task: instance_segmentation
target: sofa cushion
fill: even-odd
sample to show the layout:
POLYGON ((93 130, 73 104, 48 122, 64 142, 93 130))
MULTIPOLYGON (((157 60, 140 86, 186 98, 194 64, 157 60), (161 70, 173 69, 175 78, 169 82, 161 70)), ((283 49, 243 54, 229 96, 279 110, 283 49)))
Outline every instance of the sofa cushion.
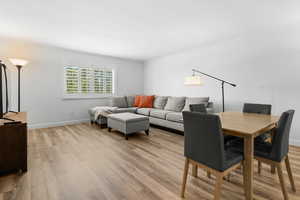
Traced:
POLYGON ((150 114, 151 108, 138 108, 137 111, 138 114, 149 116, 150 114))
POLYGON ((137 109, 137 107, 131 107, 127 108, 118 108, 114 110, 113 109, 113 113, 122 113, 126 112, 135 113, 137 109))
POLYGON ((190 109, 189 105, 192 104, 205 104, 205 107, 209 106, 208 105, 209 97, 187 97, 185 101, 185 105, 183 110, 186 111, 190 111, 190 109))
POLYGON ((162 110, 160 109, 152 109, 150 112, 150 116, 153 117, 159 118, 162 119, 166 119, 166 115, 171 112, 173 111, 162 110))
POLYGON ((167 96, 155 96, 154 102, 153 104, 153 108, 161 109, 165 109, 164 108, 167 102, 168 98, 167 96))
POLYGON ((145 116, 138 115, 131 113, 118 113, 114 114, 109 114, 107 117, 107 118, 112 119, 117 121, 126 122, 134 122, 145 121, 149 121, 149 118, 145 116))
POLYGON ((183 117, 182 112, 171 112, 167 114, 166 117, 167 120, 170 121, 178 122, 183 123, 183 117))
POLYGON ((111 100, 111 106, 115 107, 124 108, 128 107, 126 99, 127 98, 123 96, 121 97, 112 97, 111 100))
POLYGON ((183 108, 185 104, 185 98, 187 97, 168 97, 168 99, 165 107, 164 110, 168 110, 178 112, 182 111, 183 108))
POLYGON ((126 96, 126 99, 128 107, 134 107, 135 96, 126 96))

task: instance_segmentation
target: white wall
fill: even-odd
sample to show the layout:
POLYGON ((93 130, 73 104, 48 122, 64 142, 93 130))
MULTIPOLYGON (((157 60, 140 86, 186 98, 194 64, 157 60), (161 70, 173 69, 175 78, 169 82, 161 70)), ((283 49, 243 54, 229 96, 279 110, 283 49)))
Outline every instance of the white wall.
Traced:
POLYGON ((233 36, 229 38, 205 44, 195 49, 183 51, 179 53, 149 60, 145 64, 144 72, 145 76, 144 91, 148 94, 186 96, 210 96, 216 107, 216 111, 221 111, 221 87, 220 83, 208 78, 203 77, 204 81, 204 85, 198 87, 184 86, 183 82, 185 76, 191 75, 191 69, 196 68, 202 71, 219 77, 237 84, 236 88, 227 85, 225 88, 225 101, 227 110, 232 110, 241 111, 244 102, 265 103, 272 104, 272 108, 273 114, 278 115, 282 112, 288 109, 295 109, 296 111, 293 123, 291 138, 291 142, 300 146, 300 95, 299 91, 300 83, 300 30, 291 24, 271 30, 254 30, 250 32, 233 36))
POLYGON ((12 109, 17 110, 17 72, 15 67, 11 65, 7 59, 13 57, 22 58, 29 60, 29 64, 22 69, 21 76, 21 111, 28 111, 30 127, 46 127, 81 121, 88 119, 87 110, 91 107, 105 104, 108 99, 92 99, 70 100, 63 100, 63 67, 67 65, 90 66, 99 66, 110 67, 116 70, 117 76, 117 86, 116 91, 117 95, 136 94, 143 92, 143 63, 135 61, 106 56, 89 54, 85 53, 72 51, 59 48, 11 39, 5 38, 0 38, 0 55, 11 71, 12 103, 12 109))

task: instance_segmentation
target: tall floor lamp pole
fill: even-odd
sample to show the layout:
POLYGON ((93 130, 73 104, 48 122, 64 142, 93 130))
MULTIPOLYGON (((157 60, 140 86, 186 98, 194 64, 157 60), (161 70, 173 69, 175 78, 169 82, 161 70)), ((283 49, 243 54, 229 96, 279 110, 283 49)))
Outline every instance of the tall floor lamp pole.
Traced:
POLYGON ((16 66, 18 70, 18 112, 20 112, 20 74, 22 66, 20 65, 16 65, 16 66))
POLYGON ((20 91, 21 83, 20 85, 21 79, 20 81, 21 72, 21 68, 27 64, 28 62, 28 61, 21 59, 11 58, 13 59, 9 59, 12 64, 13 64, 17 67, 18 71, 18 112, 20 112, 21 111, 20 106, 20 91))
POLYGON ((238 86, 237 85, 232 83, 216 77, 205 73, 195 69, 192 69, 193 75, 192 77, 188 77, 187 76, 188 80, 186 80, 186 84, 189 85, 199 85, 201 84, 201 80, 196 75, 195 77, 195 73, 198 73, 206 76, 221 82, 222 94, 222 108, 223 112, 225 111, 224 94, 224 85, 225 83, 234 87, 238 86))
POLYGON ((6 66, 0 59, 0 119, 2 119, 10 121, 14 121, 14 120, 4 117, 4 114, 8 113, 8 92, 7 79, 6 66), (6 110, 4 113, 3 108, 3 93, 2 89, 3 91, 2 82, 2 67, 4 71, 5 85, 5 89, 6 105, 6 110))

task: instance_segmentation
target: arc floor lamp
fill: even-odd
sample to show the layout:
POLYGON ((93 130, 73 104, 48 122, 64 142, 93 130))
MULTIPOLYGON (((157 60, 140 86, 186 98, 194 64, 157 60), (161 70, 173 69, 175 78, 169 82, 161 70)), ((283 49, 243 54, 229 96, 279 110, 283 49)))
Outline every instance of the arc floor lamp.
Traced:
POLYGON ((202 85, 202 82, 200 76, 197 76, 194 74, 198 73, 211 78, 221 82, 222 94, 222 108, 223 112, 225 111, 224 98, 224 84, 226 84, 230 85, 234 87, 238 86, 237 85, 232 83, 216 77, 205 73, 195 69, 192 69, 193 74, 191 75, 193 76, 186 77, 185 81, 185 85, 202 85))

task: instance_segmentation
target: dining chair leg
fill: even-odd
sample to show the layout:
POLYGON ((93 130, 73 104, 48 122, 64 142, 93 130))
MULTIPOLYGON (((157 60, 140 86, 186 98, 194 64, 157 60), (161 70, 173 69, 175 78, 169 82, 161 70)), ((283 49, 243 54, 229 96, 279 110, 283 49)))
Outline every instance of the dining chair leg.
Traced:
POLYGON ((187 179, 189 168, 189 160, 190 159, 186 158, 185 163, 183 177, 182 187, 181 194, 182 199, 184 196, 186 185, 187 179))
POLYGON ((274 165, 269 166, 271 167, 271 173, 274 174, 276 173, 276 166, 274 165))
POLYGON ((221 189, 223 178, 221 174, 218 174, 216 177, 216 182, 214 194, 214 200, 219 200, 221 196, 221 189))
POLYGON ((211 174, 208 170, 207 172, 207 177, 210 178, 211 178, 211 174))
POLYGON ((199 176, 198 175, 198 166, 194 164, 192 168, 192 175, 195 177, 199 176))
POLYGON ((262 167, 261 161, 258 161, 258 174, 261 174, 261 165, 262 167))
POLYGON ((296 189, 293 177, 291 168, 289 160, 289 158, 290 157, 286 156, 285 161, 286 166, 290 182, 291 186, 293 191, 296 192, 296 189))
POLYGON ((287 193, 285 184, 284 179, 282 168, 282 164, 280 163, 276 164, 277 166, 277 171, 279 178, 283 194, 285 200, 288 200, 288 193, 287 193))

